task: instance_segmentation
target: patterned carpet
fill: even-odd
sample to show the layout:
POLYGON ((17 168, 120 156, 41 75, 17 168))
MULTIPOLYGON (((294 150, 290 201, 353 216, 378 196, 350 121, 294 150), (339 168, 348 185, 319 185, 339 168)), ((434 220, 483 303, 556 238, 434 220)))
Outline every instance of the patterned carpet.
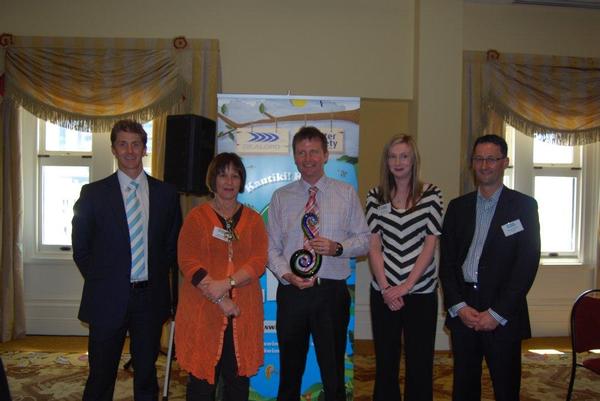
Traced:
MULTIPOLYGON (((5 351, 0 354, 6 368, 14 401, 80 400, 87 373, 87 356, 79 352, 62 353, 5 351)), ((568 383, 570 362, 569 355, 540 356, 532 353, 525 353, 523 359, 522 401, 552 401, 564 400, 568 383)), ((356 355, 356 360, 354 401, 370 401, 374 371, 374 358, 370 355, 356 355)), ((435 358, 435 370, 434 387, 436 400, 449 400, 451 392, 452 366, 451 358, 448 353, 438 352, 435 358)), ((584 369, 578 369, 575 391, 573 400, 600 400, 600 379, 584 369)), ((132 400, 132 374, 120 369, 115 394, 116 401, 132 400)), ((171 383, 169 400, 184 400, 186 375, 174 366, 171 383)), ((494 400, 488 377, 484 377, 483 400, 494 400)), ((162 387, 164 371, 164 357, 160 357, 158 370, 160 377, 159 382, 162 387)), ((128 356, 124 355, 123 362, 128 361, 128 356)))
MULTIPOLYGON (((561 401, 565 400, 570 374, 571 354, 555 355, 540 355, 525 351, 523 358, 521 401, 561 401)), ((434 361, 434 400, 450 400, 452 389, 452 358, 448 352, 437 352, 434 361)), ((354 401, 367 401, 371 399, 371 392, 373 387, 374 367, 374 356, 357 356, 355 360, 356 364, 355 377, 357 382, 354 401)), ((600 377, 586 370, 579 368, 577 372, 575 387, 572 400, 600 401, 600 377)), ((484 375, 482 383, 482 401, 494 401, 493 392, 487 369, 484 369, 484 375)))
MULTIPOLYGON (((56 400, 75 401, 81 400, 84 386, 88 371, 87 355, 83 353, 10 352, 4 352, 0 354, 7 372, 10 390, 13 401, 52 401, 56 400)), ((120 369, 118 373, 114 401, 125 401, 132 400, 132 388, 133 376, 132 372, 120 369)), ((172 371, 170 386, 170 400, 185 400, 185 385, 187 376, 177 368, 172 371)), ((164 382, 165 358, 161 357, 158 362, 159 382, 161 389, 164 382)), ((129 360, 129 355, 123 354, 121 366, 129 360)))

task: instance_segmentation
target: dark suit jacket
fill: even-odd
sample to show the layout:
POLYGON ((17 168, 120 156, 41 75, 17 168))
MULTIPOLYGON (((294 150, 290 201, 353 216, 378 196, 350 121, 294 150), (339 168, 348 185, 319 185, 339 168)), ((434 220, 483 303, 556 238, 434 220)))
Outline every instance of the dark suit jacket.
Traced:
MULTIPOLYGON (((478 277, 480 304, 471 306, 481 311, 491 308, 501 316, 508 320, 506 326, 498 326, 494 334, 499 339, 511 340, 530 337, 531 333, 526 296, 534 280, 538 268, 540 255, 540 238, 538 213, 535 199, 505 187, 502 191, 489 229, 478 266, 478 277), (521 222, 524 230, 510 235, 505 235, 501 226, 517 220, 521 222)), ((463 277, 462 266, 474 236, 476 215, 476 204, 477 192, 473 192, 452 200, 449 204, 444 220, 441 238, 440 276, 444 295, 444 302, 447 309, 465 300, 465 282, 463 277)), ((452 330, 462 323, 459 317, 452 318, 448 313, 446 321, 447 327, 452 330)))
MULTIPOLYGON (((83 186, 79 198, 75 204, 72 231, 73 258, 84 279, 84 285, 78 319, 90 324, 117 327, 122 324, 126 314, 130 290, 131 255, 129 234, 123 198, 116 173, 104 179, 83 186)), ((151 316, 163 322, 168 318, 171 306, 169 275, 170 268, 176 270, 177 259, 176 254, 178 233, 181 225, 181 213, 178 194, 173 186, 147 176, 149 197, 148 242, 148 264, 150 303, 151 316)))

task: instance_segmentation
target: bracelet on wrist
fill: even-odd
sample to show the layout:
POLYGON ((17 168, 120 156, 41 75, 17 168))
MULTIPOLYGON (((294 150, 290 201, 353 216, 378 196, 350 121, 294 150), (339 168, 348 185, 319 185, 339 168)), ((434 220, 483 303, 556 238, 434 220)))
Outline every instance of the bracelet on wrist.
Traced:
POLYGON ((391 288, 391 285, 387 285, 386 287, 380 289, 380 293, 383 295, 387 290, 391 288))
POLYGON ((221 296, 221 297, 214 301, 214 303, 218 305, 219 304, 222 302, 225 297, 225 294, 221 296))

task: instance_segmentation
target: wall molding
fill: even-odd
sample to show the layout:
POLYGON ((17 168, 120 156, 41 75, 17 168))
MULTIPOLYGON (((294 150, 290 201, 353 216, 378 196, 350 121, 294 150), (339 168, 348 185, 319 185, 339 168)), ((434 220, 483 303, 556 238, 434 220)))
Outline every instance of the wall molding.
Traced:
POLYGON ((28 335, 88 335, 88 328, 78 320, 77 316, 79 308, 79 301, 66 299, 37 299, 35 300, 26 301, 25 305, 26 317, 26 331, 28 335))

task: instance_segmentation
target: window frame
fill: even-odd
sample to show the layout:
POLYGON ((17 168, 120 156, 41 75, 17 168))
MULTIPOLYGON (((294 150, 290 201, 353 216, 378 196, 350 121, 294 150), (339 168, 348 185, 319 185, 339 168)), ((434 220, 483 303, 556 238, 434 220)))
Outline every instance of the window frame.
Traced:
POLYGON ((71 244, 61 244, 55 245, 45 244, 42 242, 43 236, 44 204, 43 200, 44 192, 42 176, 42 172, 43 168, 48 166, 83 167, 88 167, 88 183, 92 178, 92 168, 91 157, 56 155, 40 157, 38 154, 36 181, 36 249, 38 253, 61 253, 71 251, 71 244))
POLYGON ((584 168, 584 161, 585 155, 582 146, 573 146, 574 155, 573 162, 569 164, 559 163, 533 163, 534 139, 520 132, 510 125, 505 124, 507 142, 509 146, 509 154, 513 155, 514 161, 510 164, 514 166, 512 173, 513 179, 513 184, 512 188, 534 197, 535 185, 535 178, 539 176, 572 177, 576 178, 574 221, 574 244, 575 250, 571 252, 565 252, 545 251, 541 253, 541 264, 562 265, 581 265, 586 257, 583 240, 586 228, 583 223, 585 211, 584 207, 586 176, 584 168))
POLYGON ((34 182, 35 211, 34 228, 34 243, 36 255, 42 255, 53 258, 61 258, 64 254, 70 258, 72 254, 71 244, 50 245, 42 243, 43 235, 44 205, 43 198, 44 194, 43 181, 43 168, 49 166, 88 167, 88 183, 93 179, 92 167, 93 151, 94 147, 92 134, 92 151, 59 151, 46 149, 46 129, 47 121, 42 119, 36 118, 36 129, 35 133, 36 141, 36 154, 34 182))

